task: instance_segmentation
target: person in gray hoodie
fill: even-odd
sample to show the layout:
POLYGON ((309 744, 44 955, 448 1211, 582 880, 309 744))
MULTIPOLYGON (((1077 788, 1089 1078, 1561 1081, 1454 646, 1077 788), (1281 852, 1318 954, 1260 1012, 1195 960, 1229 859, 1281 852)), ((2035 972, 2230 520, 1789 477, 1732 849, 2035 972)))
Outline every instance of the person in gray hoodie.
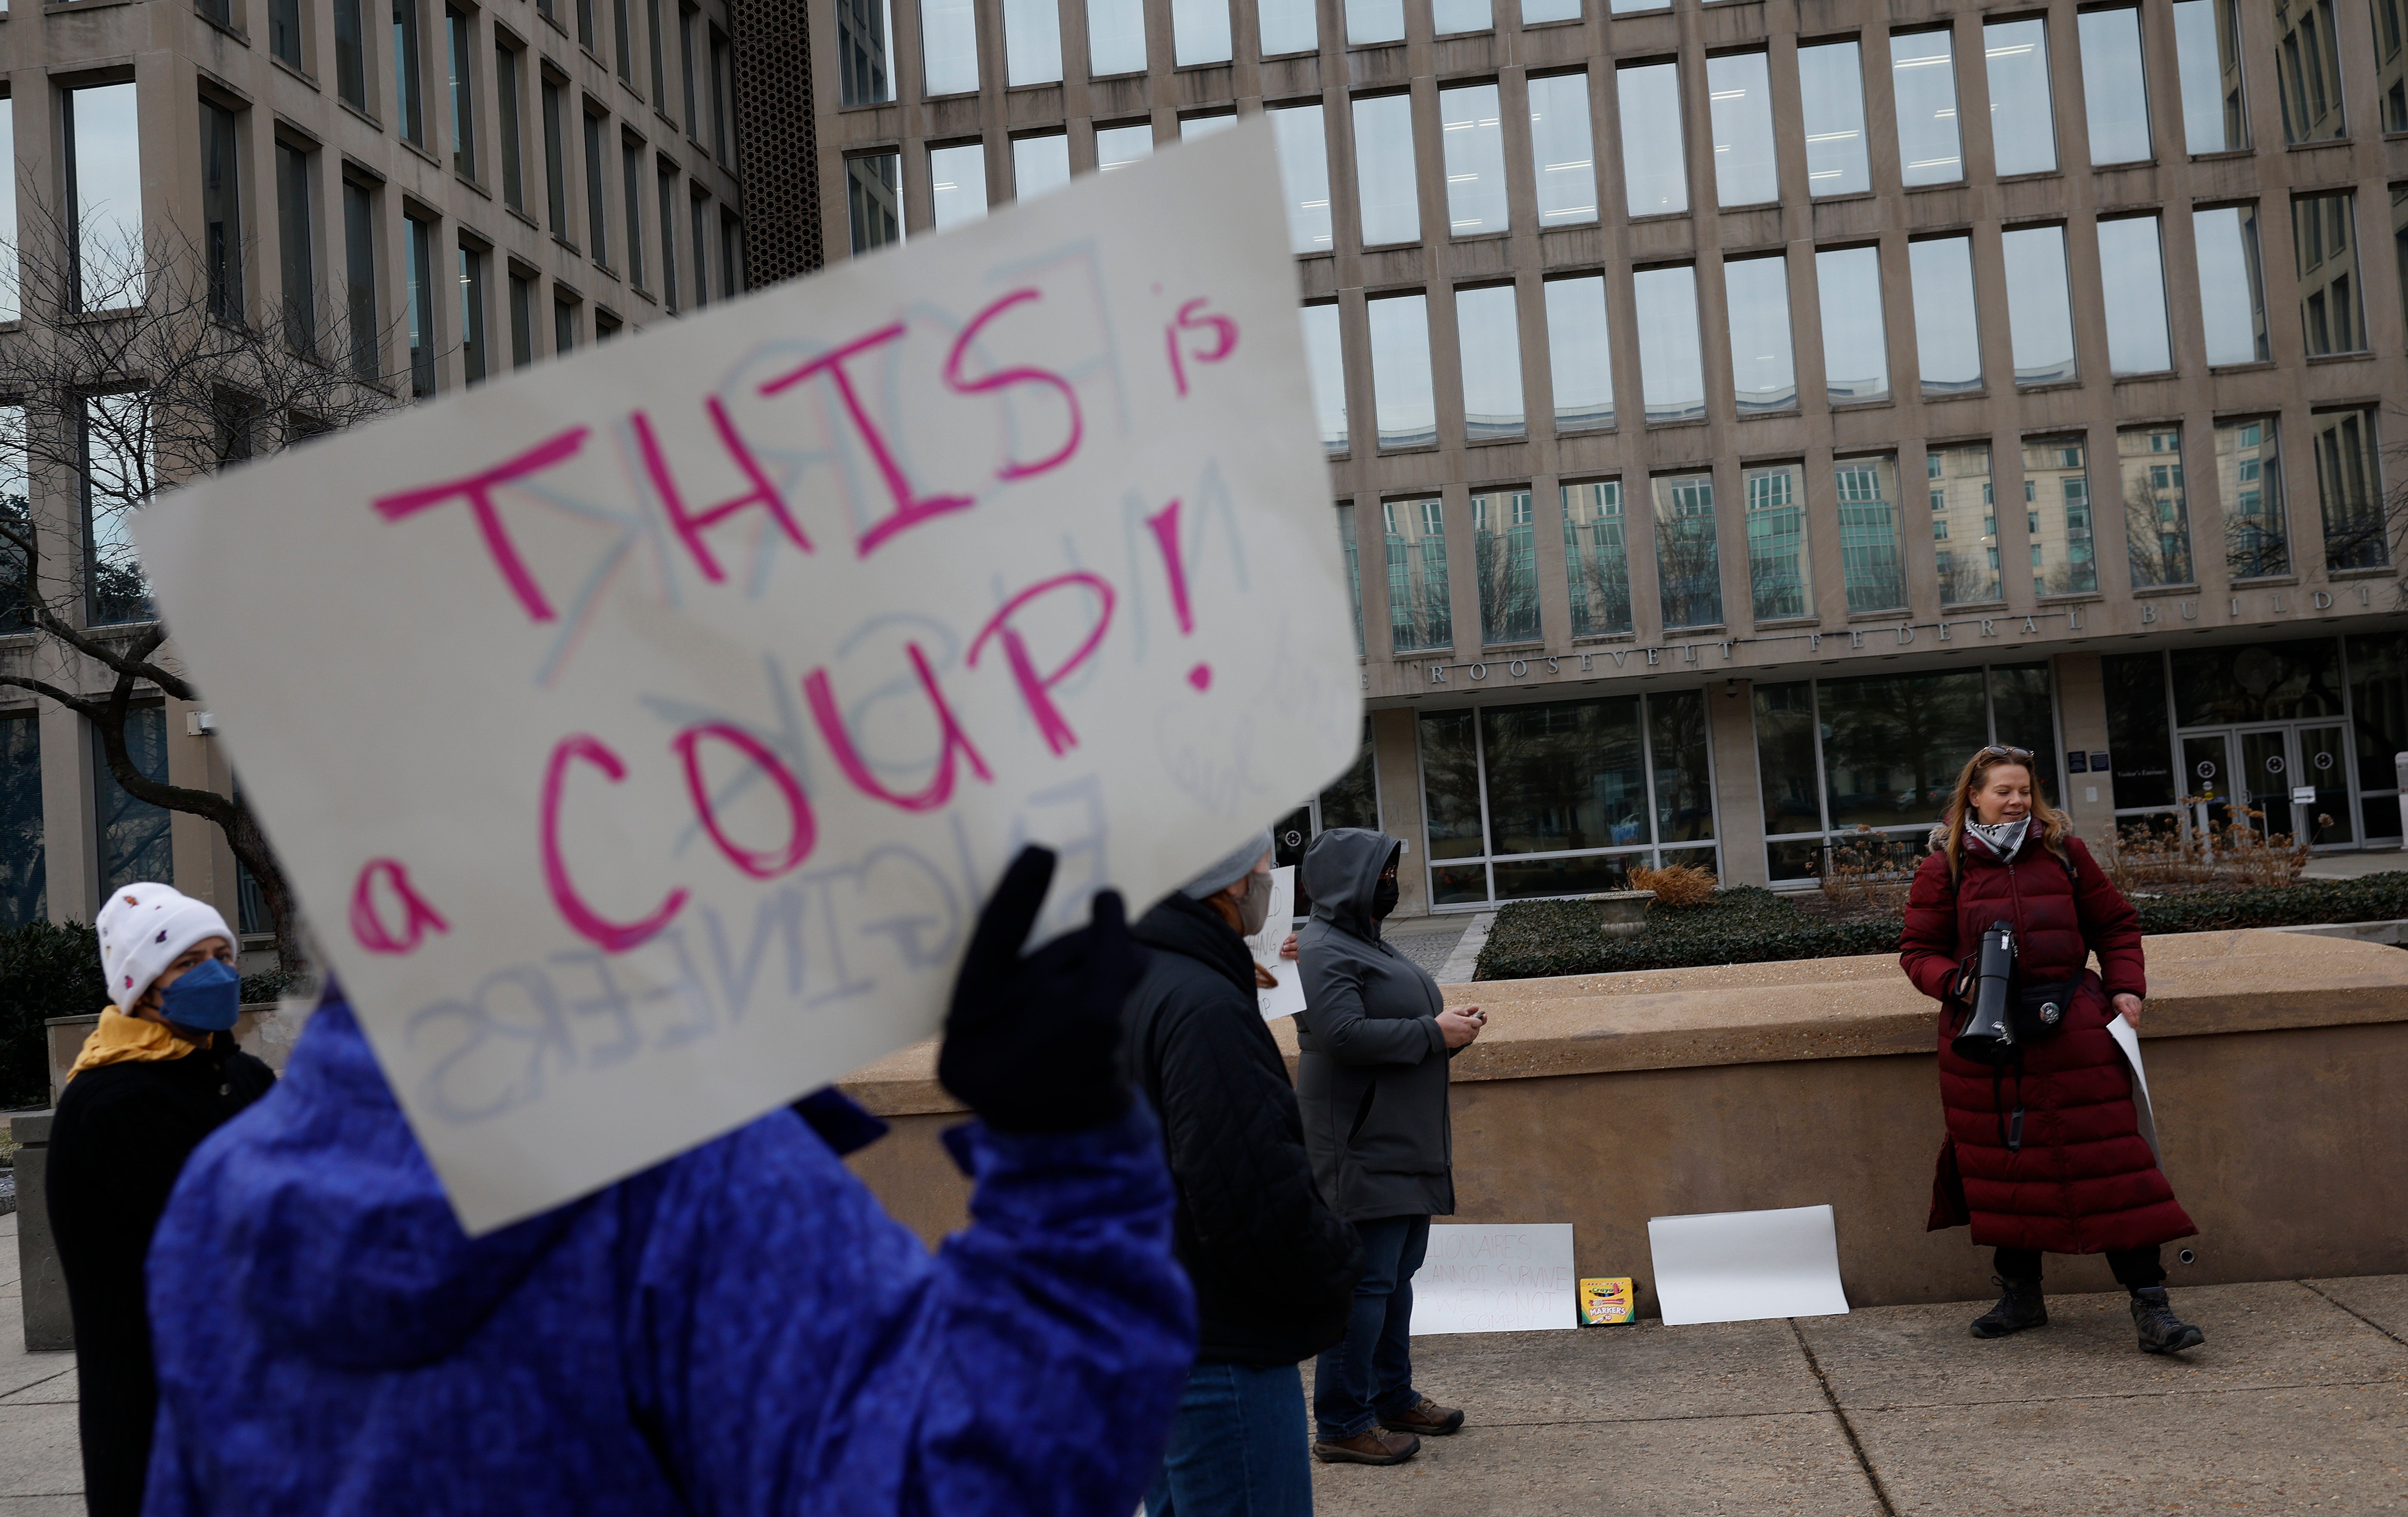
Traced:
POLYGON ((1410 1357, 1411 1282, 1425 1255, 1431 1215, 1454 1212, 1448 1104, 1449 1059, 1478 1037, 1485 1018, 1477 1007, 1447 1009, 1432 976, 1382 940, 1380 923, 1397 904, 1400 840, 1369 829, 1331 829, 1314 838, 1300 867, 1313 913, 1297 939, 1307 1007, 1298 1016, 1297 1096, 1316 1182, 1341 1217, 1356 1225, 1369 1267, 1356 1288, 1345 1340, 1317 1358, 1314 1381, 1315 1456, 1326 1462, 1398 1465, 1419 1451, 1419 1435, 1449 1435, 1463 1425, 1464 1411, 1440 1406, 1412 1386, 1410 1357))

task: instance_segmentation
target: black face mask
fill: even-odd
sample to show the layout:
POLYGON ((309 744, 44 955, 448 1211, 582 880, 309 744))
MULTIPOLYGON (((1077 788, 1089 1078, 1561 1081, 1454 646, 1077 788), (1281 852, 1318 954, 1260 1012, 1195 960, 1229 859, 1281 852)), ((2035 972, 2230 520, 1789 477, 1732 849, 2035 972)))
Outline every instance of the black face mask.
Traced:
POLYGON ((1395 909, 1399 897, 1399 887, 1397 880, 1391 876, 1384 876, 1376 882, 1371 903, 1371 914, 1375 920, 1384 919, 1395 909))

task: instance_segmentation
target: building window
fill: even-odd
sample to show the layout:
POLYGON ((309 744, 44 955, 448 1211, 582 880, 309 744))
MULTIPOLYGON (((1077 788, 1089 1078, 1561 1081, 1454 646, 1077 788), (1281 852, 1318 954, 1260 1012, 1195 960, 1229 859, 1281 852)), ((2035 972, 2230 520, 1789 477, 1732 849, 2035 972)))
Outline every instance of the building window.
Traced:
POLYGON ((60 94, 66 208, 72 222, 72 251, 76 266, 73 283, 81 310, 119 309, 144 304, 147 290, 142 227, 141 169, 135 84, 128 82, 70 90, 60 94))
POLYGON ((1632 219, 1687 211, 1688 201, 1678 66, 1670 62, 1618 67, 1616 80, 1628 214, 1632 219))
POLYGON ((1983 28, 1996 171, 2000 178, 2052 172, 2058 167, 2045 23, 2036 18, 1987 23, 1983 28))
POLYGON ((899 181, 899 153, 887 152, 855 156, 846 161, 852 253, 855 256, 904 240, 899 181))
POLYGON ((1340 538, 1349 585, 1357 658, 1363 658, 1366 653, 1359 546, 1355 534, 1355 514, 1354 506, 1340 503, 1337 508, 1340 538))
POLYGON ((522 60, 518 50, 497 42, 495 50, 496 97, 504 204, 523 213, 525 205, 523 165, 523 149, 522 123, 522 60))
POLYGON ((452 164, 456 173, 472 181, 478 180, 474 107, 475 85, 473 78, 474 42, 472 18, 458 9, 447 9, 449 87, 452 108, 452 164))
POLYGON ((1753 615, 1758 622, 1807 616, 1813 606, 1805 537, 1802 479, 1796 465, 1746 470, 1743 479, 1746 507, 1745 524, 1753 615))
POLYGON ((2097 593, 2098 587, 2091 500, 2086 472, 2085 438, 2076 436, 2027 439, 2023 445, 2028 527, 2031 538, 2034 594, 2043 596, 2097 593))
POLYGON ((423 69, 421 0, 392 0, 393 37, 396 87, 396 126, 404 139, 422 148, 425 145, 422 73, 423 69))
POLYGON ((2276 25, 2282 30, 2276 45, 2276 67, 2286 144, 2335 139, 2347 136, 2342 95, 2337 34, 2332 0, 2303 0, 2294 8, 2277 12, 2276 25))
POLYGON ((934 96, 975 92, 979 86, 975 7, 971 0, 919 0, 923 40, 924 94, 934 96))
POLYGON ((367 66, 366 52, 366 30, 362 9, 363 0, 333 0, 333 12, 338 94, 341 100, 365 112, 370 108, 366 94, 367 66))
POLYGON ((1767 54, 1760 50, 1708 57, 1707 65, 1718 204, 1726 208, 1774 202, 1779 199, 1767 54))
POLYGON ((1400 41, 1405 37, 1404 6, 1401 0, 1343 0, 1348 45, 1354 47, 1400 41))
POLYGON ((720 258, 724 288, 731 298, 749 288, 745 276, 741 223, 737 216, 723 213, 720 225, 720 258))
POLYGON ((412 395, 419 398, 435 394, 437 386, 434 313, 433 225, 418 217, 405 214, 407 273, 407 321, 409 345, 412 395))
POLYGON ((1425 295, 1416 293, 1375 298, 1366 302, 1371 360, 1378 444, 1383 451, 1432 446, 1438 441, 1425 295))
POLYGON ((1411 99, 1406 93, 1356 99, 1353 103, 1353 122, 1362 238, 1366 247, 1418 241, 1420 232, 1411 99))
MULTIPOLYGON (((109 767, 98 726, 86 723, 91 738, 101 896, 137 881, 173 884, 172 812, 135 797, 123 789, 109 767)), ((127 755, 135 770, 146 780, 163 785, 169 782, 165 708, 153 705, 129 709, 122 728, 127 755)))
POLYGON ((595 33, 594 9, 595 0, 577 0, 575 16, 577 39, 580 47, 589 52, 593 51, 595 46, 595 33))
POLYGON ((691 261, 694 304, 698 308, 708 305, 710 297, 708 227, 712 204, 707 196, 696 193, 690 198, 691 243, 691 261))
POLYGON ((2376 433, 2377 409, 2367 408, 2317 413, 2311 418, 2324 538, 2328 571, 2380 567, 2390 563, 2376 433))
POLYGON ((461 354, 466 383, 474 384, 485 379, 488 370, 486 330, 485 253, 464 244, 458 249, 458 279, 461 300, 461 354))
POLYGON ((237 164, 236 123, 233 112, 205 99, 199 105, 203 179, 202 191, 202 251, 209 313, 220 322, 239 325, 244 320, 243 250, 237 164))
POLYGON ((1581 0, 1520 0, 1519 9, 1522 24, 1526 27, 1549 23, 1580 20, 1582 15, 1581 0))
POLYGON ((1475 494, 1470 496, 1483 644, 1496 646, 1540 641, 1542 637, 1535 555, 1535 525, 1532 494, 1526 490, 1475 494))
POLYGON ((2002 235, 2012 353, 2017 385, 2030 386, 2071 382, 2078 377, 2077 352, 2071 320, 2065 233, 2061 224, 2013 228, 2002 235))
POLYGON ((1584 72, 1531 78, 1527 82, 1538 208, 1542 227, 1598 221, 1598 197, 1587 73, 1584 72))
POLYGON ((555 356, 565 355, 574 351, 579 342, 580 314, 578 303, 572 299, 556 295, 554 301, 554 321, 553 340, 555 356))
POLYGON ((1711 474, 1658 477, 1652 481, 1656 517, 1658 582, 1663 625, 1667 630, 1719 625, 1723 621, 1718 547, 1715 531, 1713 485, 1711 474))
POLYGON ((1001 10, 1005 38, 1008 85, 1014 87, 1059 81, 1062 78, 1061 46, 1058 5, 1053 0, 1003 0, 1001 10))
POLYGON ((2235 580, 2290 573, 2286 509, 2276 417, 2265 416, 2219 422, 2214 430, 2219 494, 2225 511, 2225 558, 2229 576, 2235 580))
POLYGON ((1439 36, 1491 30, 1494 24, 1491 0, 1432 0, 1434 30, 1439 36))
POLYGON ((46 920, 46 858, 41 781, 40 723, 33 712, 0 717, 0 835, 8 844, 0 850, 0 925, 19 926, 46 920))
POLYGON ((678 177, 669 161, 664 158, 656 167, 656 175, 661 257, 661 292, 665 308, 673 312, 681 308, 676 248, 678 230, 677 206, 678 177))
POLYGON ((712 144, 714 156, 721 165, 732 169, 737 166, 737 145, 732 135, 728 111, 728 98, 731 92, 730 50, 726 36, 714 26, 710 33, 712 144))
POLYGON ((2253 204, 2194 211, 2193 218, 2207 359, 2211 366, 2268 361, 2270 353, 2259 252, 2257 207, 2253 204))
POLYGON ((660 0, 645 0, 647 14, 647 32, 652 104, 657 111, 665 117, 670 114, 672 105, 666 83, 667 53, 665 44, 660 0))
POLYGON ((1340 456, 1350 451, 1350 440, 1340 309, 1334 302, 1304 306, 1301 314, 1311 387, 1325 451, 1329 456, 1340 456))
POLYGON ((301 8, 300 0, 268 0, 269 46, 272 56, 298 70, 305 70, 301 8))
POLYGON ((2378 61, 2378 83, 2382 90, 2379 106, 2384 134, 2408 133, 2408 71, 2403 71, 2401 61, 2404 31, 2408 31, 2408 5, 2401 0, 2372 0, 2372 18, 2375 38, 2375 56, 2378 61))
POLYGON ((87 622, 96 625, 151 621, 156 617, 130 529, 132 514, 149 494, 153 481, 146 451, 150 398, 136 392, 85 396, 80 412, 79 486, 84 523, 86 547, 87 622))
POLYGON ((1316 51, 1318 47, 1317 7, 1312 0, 1258 0, 1259 49, 1263 57, 1316 51))
POLYGON ((1141 161, 1153 153, 1153 129, 1150 123, 1141 122, 1124 126, 1100 128, 1095 133, 1098 172, 1108 173, 1141 161))
POLYGON ((1938 573, 1942 606, 1993 602, 2002 598, 1997 561, 1997 537, 1990 450, 1985 443, 1962 447, 1933 449, 1928 454, 1930 483, 1928 494, 1935 539, 1952 543, 1949 561, 1938 573))
POLYGON ((1392 651, 1401 653, 1447 650, 1453 643, 1442 502, 1436 497, 1383 503, 1392 651))
POLYGON ((1810 193, 1817 197, 1868 193, 1870 186, 1859 43, 1850 40, 1799 48, 1798 54, 1810 193))
POLYGON ((1834 405, 1885 399, 1891 394, 1879 250, 1875 246, 1818 250, 1815 255, 1828 401, 1834 405))
POLYGON ((1147 66, 1143 0, 1091 0, 1087 7, 1091 74, 1098 78, 1143 72, 1147 66))
POLYGON ((1424 713, 1418 723, 1433 904, 1449 907, 1614 890, 1627 886, 1629 868, 1690 863, 1718 874, 1712 772, 1702 692, 1685 691, 1424 713))
POLYGON ((1012 139, 1014 201, 1024 202, 1068 184, 1070 174, 1067 134, 1054 133, 1012 139))
POLYGON ((646 241, 642 225, 644 147, 640 142, 622 140, 623 182, 622 186, 626 241, 625 265, 628 282, 638 290, 646 286, 645 250, 646 241))
MULTIPOLYGON (((701 120, 696 84, 695 55, 699 13, 692 5, 681 5, 679 15, 679 47, 684 125, 690 137, 698 139, 701 130, 701 120)), ((840 29, 845 23, 844 0, 839 0, 838 18, 840 29)), ((841 58, 845 39, 839 35, 839 50, 841 58)), ((882 28, 885 19, 882 10, 880 18, 882 28)))
POLYGON ((1969 237, 1959 236, 1916 240, 1908 246, 1922 394, 1927 399, 1979 390, 1983 380, 1969 237))
POLYGON ((1572 637, 1576 638, 1627 634, 1632 630, 1632 608, 1620 480, 1562 485, 1559 490, 1563 517, 1572 637))
MULTIPOLYGON (((890 0, 836 0, 840 101, 845 107, 883 103, 893 98, 893 82, 889 50, 892 31, 890 0)), ((687 62, 690 125, 694 119, 691 84, 692 62, 690 51, 687 62)))
POLYGON ((2296 197, 2292 203, 2296 254, 2307 354, 2313 356, 2363 351, 2368 344, 2358 292, 2358 265, 2354 239, 2354 192, 2344 192, 2296 197))
POLYGON ((2130 580, 2134 589, 2189 584, 2196 582, 2182 461, 2182 436, 2179 426, 2119 431, 2117 441, 2123 488, 2130 580))
POLYGON ((982 219, 988 212, 983 146, 980 141, 929 150, 929 162, 935 225, 939 230, 982 219))
POLYGON ((1505 232, 1509 224, 1498 86, 1491 83, 1443 89, 1440 93, 1442 153, 1451 236, 1460 237, 1505 232))
POLYGON ((1558 433, 1613 426, 1615 421, 1609 324, 1602 277, 1592 275, 1550 280, 1543 284, 1555 422, 1558 433))
POLYGON ((1175 65, 1179 67, 1226 62, 1232 57, 1232 31, 1228 0, 1170 0, 1175 65))
POLYGON ((2250 145, 2240 43, 2238 0, 2174 0, 2172 9, 2187 151, 2195 154, 2246 150, 2250 145))
POLYGON ((1742 416, 1796 408, 1798 401, 1794 366, 1785 254, 1727 261, 1724 267, 1728 335, 1738 411, 1742 416))
POLYGON ((590 256, 595 264, 608 267, 606 128, 605 118, 590 111, 583 116, 584 131, 585 185, 590 256))
POLYGON ((1638 270, 1633 274, 1645 421, 1650 424, 1702 419, 1706 411, 1694 267, 1684 265, 1638 270))
POLYGON ((607 342, 620 334, 623 324, 618 317, 607 310, 597 308, 594 314, 595 340, 597 345, 607 342))
POLYGON ((1839 460, 1836 477, 1841 557, 1848 609, 1852 613, 1904 609, 1908 603, 1901 558, 1897 465, 1893 457, 1839 460))
POLYGON ((1473 442, 1522 437, 1526 431, 1515 288, 1509 284, 1457 290, 1455 299, 1467 440, 1473 442))
POLYGON ((349 329, 349 349, 354 376, 373 383, 381 379, 381 331, 378 317, 376 235, 372 191, 347 179, 342 183, 346 250, 346 319, 349 329))
POLYGON ((527 367, 535 359, 535 314, 537 276, 511 268, 508 274, 511 339, 511 365, 514 370, 527 367))
MULTIPOLYGON (((1322 106, 1312 104, 1275 108, 1268 112, 1275 130, 1292 250, 1299 254, 1331 251, 1333 228, 1329 175, 1322 106)), ((1022 139, 1014 144, 1016 156, 1023 142, 1045 141, 1050 139, 1022 139)))
POLYGON ((2078 40, 2081 53, 2091 163, 2100 165, 2150 160, 2154 155, 2147 111, 2148 100, 2138 8, 2086 10, 2078 15, 2078 40))
POLYGON ((1951 33, 1945 29, 1890 37, 1902 183, 1909 187, 1963 179, 1951 33))
POLYGON ((616 70, 619 79, 632 88, 634 84, 633 60, 634 56, 628 0, 612 0, 616 70))
POLYGON ((275 143, 279 223, 280 273, 285 343, 291 351, 307 356, 317 352, 317 297, 314 265, 316 232, 309 153, 280 139, 275 143))

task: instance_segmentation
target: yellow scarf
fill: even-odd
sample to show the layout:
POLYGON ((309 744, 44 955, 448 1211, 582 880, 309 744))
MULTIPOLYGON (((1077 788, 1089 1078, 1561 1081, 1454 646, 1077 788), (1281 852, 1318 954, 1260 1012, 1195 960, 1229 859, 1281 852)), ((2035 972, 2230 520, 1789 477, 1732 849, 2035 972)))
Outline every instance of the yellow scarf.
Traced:
POLYGON ((199 1047, 178 1037, 164 1023, 122 1015, 114 1005, 105 1008, 93 1031, 89 1035, 66 1080, 90 1068, 125 1062, 160 1062, 182 1058, 199 1047))

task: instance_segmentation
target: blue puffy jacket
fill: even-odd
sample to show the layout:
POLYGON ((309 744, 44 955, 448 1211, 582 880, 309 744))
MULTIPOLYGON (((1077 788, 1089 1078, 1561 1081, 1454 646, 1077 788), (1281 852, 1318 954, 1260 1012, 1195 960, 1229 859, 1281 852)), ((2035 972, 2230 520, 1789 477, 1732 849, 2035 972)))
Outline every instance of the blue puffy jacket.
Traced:
POLYGON ((160 1404, 145 1511, 150 1515, 327 1513, 462 1514, 1076 1513, 1127 1517, 1157 1464, 1195 1346, 1193 1298, 1170 1249, 1171 1194, 1152 1117, 1140 1105, 1107 1128, 1042 1138, 968 1129, 977 1179, 973 1224, 932 1254, 884 1212, 812 1127, 784 1109, 577 1203, 475 1239, 463 1235, 348 1006, 330 1002, 313 1019, 279 1089, 204 1143, 183 1172, 149 1257, 160 1404))

